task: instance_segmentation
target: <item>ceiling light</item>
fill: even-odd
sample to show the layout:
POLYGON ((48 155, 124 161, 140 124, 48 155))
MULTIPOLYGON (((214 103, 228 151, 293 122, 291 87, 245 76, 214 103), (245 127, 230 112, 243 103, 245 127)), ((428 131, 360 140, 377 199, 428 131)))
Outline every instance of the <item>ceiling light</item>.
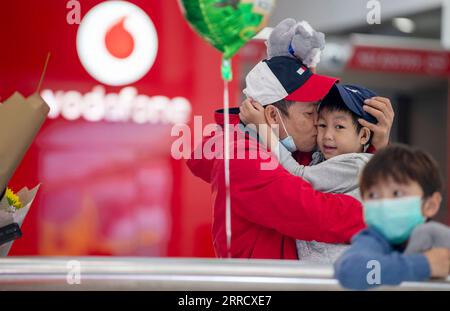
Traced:
POLYGON ((408 18, 394 18, 393 21, 393 25, 400 31, 404 33, 411 33, 415 31, 416 26, 414 21, 408 18))

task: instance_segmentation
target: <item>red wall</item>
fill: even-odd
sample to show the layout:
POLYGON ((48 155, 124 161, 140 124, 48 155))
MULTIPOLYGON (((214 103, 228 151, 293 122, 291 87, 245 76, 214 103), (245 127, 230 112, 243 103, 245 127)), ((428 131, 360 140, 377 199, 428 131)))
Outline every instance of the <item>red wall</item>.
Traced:
MULTIPOLYGON (((211 217, 209 186, 191 175, 183 161, 173 160, 170 155, 170 126, 159 124, 140 125, 129 123, 69 121, 58 118, 47 121, 12 180, 10 185, 16 190, 42 182, 41 189, 23 226, 24 236, 14 244, 11 255, 135 255, 158 256, 214 256, 210 235, 211 217)), ((54 90, 74 90, 84 93, 101 84, 93 79, 82 66, 77 55, 76 44, 77 25, 69 25, 66 21, 66 0, 15 1, 0 1, 0 100, 8 98, 16 89, 27 96, 34 91, 47 51, 52 54, 43 88, 54 90)), ((220 54, 195 34, 181 15, 177 1, 137 0, 131 1, 147 13, 155 25, 160 40, 156 61, 147 75, 132 85, 137 88, 140 94, 172 97, 183 96, 192 103, 192 115, 204 115, 203 124, 213 121, 213 111, 222 105, 223 85, 220 76, 220 54)), ((82 16, 101 1, 81 0, 82 16)), ((118 92, 122 87, 104 86, 107 92, 118 92)), ((237 98, 237 88, 233 81, 231 98, 237 98)), ((239 78, 234 72, 235 82, 239 78)))

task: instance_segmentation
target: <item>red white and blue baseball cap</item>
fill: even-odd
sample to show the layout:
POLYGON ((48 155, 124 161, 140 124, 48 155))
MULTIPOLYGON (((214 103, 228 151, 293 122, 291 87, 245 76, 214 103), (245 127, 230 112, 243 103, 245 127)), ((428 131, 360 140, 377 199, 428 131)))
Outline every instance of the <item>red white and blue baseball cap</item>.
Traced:
POLYGON ((243 91, 246 96, 258 102, 263 106, 274 103, 283 99, 300 102, 316 102, 322 100, 328 93, 334 84, 338 82, 338 78, 331 77, 315 74, 298 59, 285 56, 278 56, 261 61, 250 71, 246 77, 246 87, 243 91))

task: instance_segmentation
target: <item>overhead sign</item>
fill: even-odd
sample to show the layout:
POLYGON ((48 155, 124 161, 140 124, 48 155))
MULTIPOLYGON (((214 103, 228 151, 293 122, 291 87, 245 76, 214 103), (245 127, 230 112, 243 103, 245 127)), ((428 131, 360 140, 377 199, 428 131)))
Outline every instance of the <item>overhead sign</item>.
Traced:
POLYGON ((388 72, 429 75, 436 76, 445 76, 450 74, 450 53, 443 51, 435 51, 394 48, 365 46, 355 46, 351 57, 346 68, 353 69, 388 72))

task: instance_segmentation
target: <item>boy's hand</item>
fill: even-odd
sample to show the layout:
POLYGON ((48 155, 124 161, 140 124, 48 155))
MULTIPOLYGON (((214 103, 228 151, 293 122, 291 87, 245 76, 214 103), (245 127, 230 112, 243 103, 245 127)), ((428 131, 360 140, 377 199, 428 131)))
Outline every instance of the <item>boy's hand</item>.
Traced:
POLYGON ((431 273, 431 277, 436 278, 447 278, 450 273, 450 250, 445 248, 434 248, 424 253, 424 254, 428 260, 430 267, 431 273))
POLYGON ((264 113, 264 107, 257 102, 252 100, 253 99, 247 99, 241 104, 240 109, 240 111, 239 116, 242 122, 247 125, 250 124, 264 124, 266 123, 266 119, 264 113))
POLYGON ((392 105, 389 99, 384 97, 373 97, 373 98, 366 100, 363 108, 366 112, 370 114, 376 118, 378 122, 377 124, 373 124, 362 119, 358 119, 359 123, 363 126, 369 128, 373 132, 372 145, 377 149, 387 146, 389 142, 390 133, 394 119, 395 114, 393 110, 392 105))

